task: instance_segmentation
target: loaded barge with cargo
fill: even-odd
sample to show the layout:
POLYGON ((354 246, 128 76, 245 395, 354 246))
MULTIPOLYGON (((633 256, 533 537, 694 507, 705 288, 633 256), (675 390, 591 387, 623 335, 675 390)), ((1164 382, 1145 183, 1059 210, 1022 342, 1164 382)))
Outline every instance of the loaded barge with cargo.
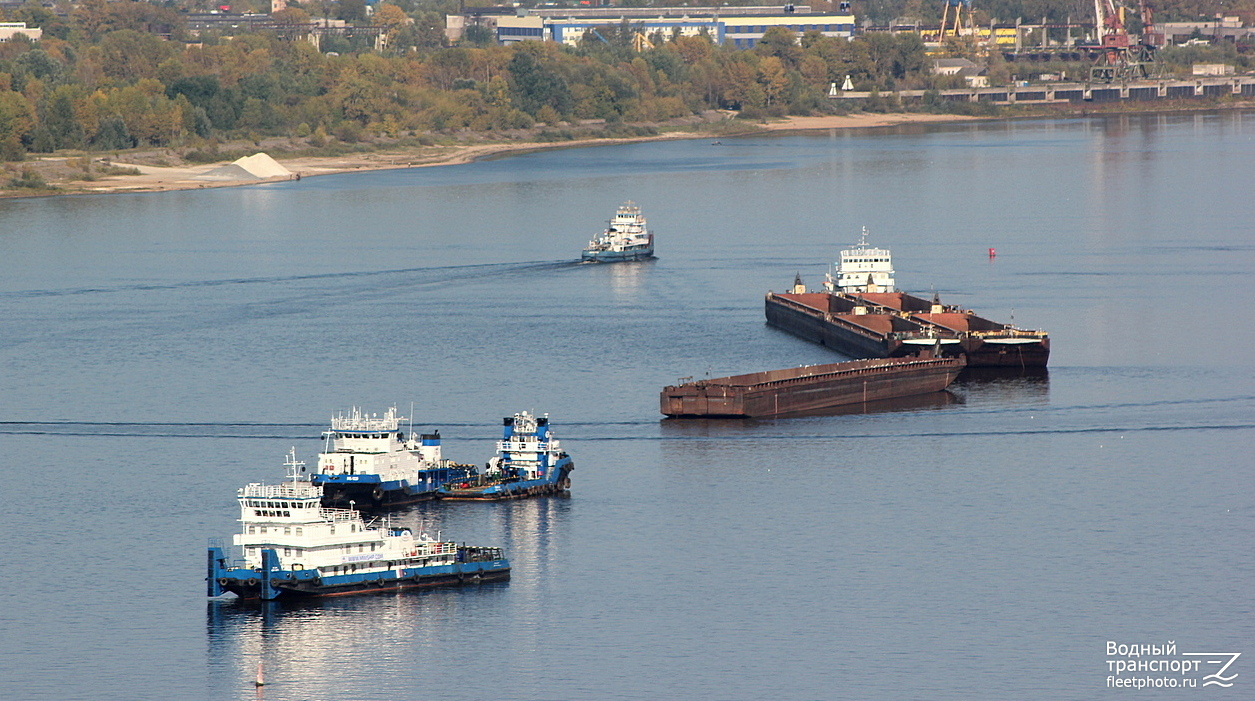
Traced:
POLYGON ((909 358, 875 359, 807 366, 689 382, 663 388, 660 397, 660 412, 669 417, 766 417, 804 413, 840 406, 909 396, 941 391, 951 384, 964 367, 963 357, 917 357, 909 358))
POLYGON ((230 592, 242 598, 268 600, 388 592, 406 589, 458 586, 509 580, 511 565, 500 548, 467 546, 390 526, 386 521, 365 521, 357 509, 327 508, 321 505, 322 489, 298 477, 298 468, 303 469, 293 450, 288 459, 290 481, 271 485, 255 483, 238 490, 241 528, 233 543, 242 551, 243 559, 229 559, 226 546, 215 542, 208 548, 207 573, 207 594, 213 598, 230 592))
POLYGON ((1047 332, 1025 329, 987 319, 954 305, 942 305, 936 294, 931 301, 896 290, 890 250, 867 246, 865 227, 862 240, 854 248, 842 250, 835 274, 828 275, 822 292, 808 292, 798 276, 790 293, 767 293, 765 305, 767 323, 800 337, 856 358, 887 358, 912 356, 924 348, 938 347, 942 356, 966 356, 967 367, 1045 368, 1051 351, 1047 332))

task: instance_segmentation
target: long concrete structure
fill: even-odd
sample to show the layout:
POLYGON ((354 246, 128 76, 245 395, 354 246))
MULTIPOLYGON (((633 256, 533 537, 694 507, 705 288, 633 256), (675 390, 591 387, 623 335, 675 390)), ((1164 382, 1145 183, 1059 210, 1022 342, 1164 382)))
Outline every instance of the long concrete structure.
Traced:
MULTIPOLYGON (((1106 83, 1088 82, 1024 84, 1002 87, 939 90, 940 99, 957 102, 987 102, 995 104, 1039 104, 1073 102, 1151 101, 1155 100, 1230 97, 1255 97, 1255 75, 1217 77, 1196 77, 1188 80, 1166 79, 1106 83)), ((881 97, 897 96, 899 100, 909 103, 923 101, 926 90, 905 90, 894 92, 879 93, 881 97)), ((871 92, 841 91, 833 89, 829 96, 832 100, 856 100, 870 98, 871 92)))

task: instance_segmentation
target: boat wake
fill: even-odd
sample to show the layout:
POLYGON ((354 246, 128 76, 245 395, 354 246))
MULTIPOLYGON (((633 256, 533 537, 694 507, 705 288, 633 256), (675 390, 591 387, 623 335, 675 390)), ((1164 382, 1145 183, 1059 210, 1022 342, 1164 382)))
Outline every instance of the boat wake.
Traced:
MULTIPOLYGON (((184 422, 5 421, 0 421, 0 435, 19 435, 114 438, 186 438, 293 440, 316 439, 323 425, 309 423, 184 422)), ((834 440, 832 433, 762 431, 765 426, 814 426, 808 419, 827 420, 829 416, 775 419, 731 419, 608 421, 602 422, 588 421, 565 424, 572 439, 582 441, 718 441, 763 441, 834 440)), ((1111 434, 1206 431, 1239 431, 1255 429, 1255 423, 1211 424, 1177 424, 1138 426, 1047 427, 1038 429, 910 432, 891 434, 897 438, 954 438, 977 437, 1111 434)), ((495 437, 485 432, 483 422, 443 422, 415 424, 415 430, 424 427, 440 428, 452 440, 487 440, 495 437)), ((885 440, 886 433, 841 433, 841 440, 885 440)))
POLYGON ((407 276, 430 275, 432 279, 418 280, 425 283, 443 283, 462 278, 479 280, 486 275, 537 272, 548 272, 576 266, 581 262, 573 259, 552 261, 534 261, 515 263, 497 263, 326 273, 299 275, 199 280, 165 283, 139 283, 123 285, 60 289, 0 291, 0 298, 25 299, 139 292, 254 285, 269 285, 312 281, 366 279, 393 276, 407 276))
MULTIPOLYGON (((0 421, 0 435, 65 436, 69 437, 186 438, 295 440, 316 439, 324 428, 323 424, 298 422, 109 422, 79 421, 13 421, 0 421)), ((414 423, 415 432, 428 427, 443 430, 449 438, 472 440, 488 440, 494 438, 495 434, 483 433, 485 426, 482 421, 468 421, 454 422, 442 421, 437 423, 414 423), (449 430, 469 429, 465 435, 449 435, 449 430)), ((573 427, 586 428, 625 426, 654 426, 657 421, 636 421, 594 422, 576 422, 568 425, 573 427)))

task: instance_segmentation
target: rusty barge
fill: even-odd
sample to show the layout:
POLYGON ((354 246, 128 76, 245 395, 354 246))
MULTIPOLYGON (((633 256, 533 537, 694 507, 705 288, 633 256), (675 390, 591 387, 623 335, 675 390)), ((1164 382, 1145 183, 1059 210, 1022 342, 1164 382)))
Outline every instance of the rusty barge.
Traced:
POLYGON ((798 276, 790 293, 767 293, 764 310, 768 324, 853 357, 872 358, 908 357, 925 348, 940 347, 940 356, 966 356, 967 367, 996 367, 1045 368, 1050 354, 1049 335, 1044 331, 1023 329, 977 316, 974 312, 952 305, 942 305, 936 295, 931 301, 895 290, 890 251, 867 246, 865 228, 863 240, 852 249, 842 250, 836 274, 829 274, 821 292, 808 292, 798 276))
POLYGON ((840 406, 902 397, 941 391, 951 384, 964 367, 963 357, 935 358, 911 358, 874 359, 806 366, 694 381, 663 388, 660 397, 660 412, 669 417, 766 417, 804 413, 840 406))

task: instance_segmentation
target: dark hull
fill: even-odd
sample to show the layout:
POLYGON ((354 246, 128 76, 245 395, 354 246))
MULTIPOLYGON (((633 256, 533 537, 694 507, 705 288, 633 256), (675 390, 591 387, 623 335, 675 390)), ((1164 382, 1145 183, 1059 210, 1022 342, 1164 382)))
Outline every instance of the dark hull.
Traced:
POLYGON ((983 319, 970 313, 958 314, 950 310, 943 314, 925 313, 931 304, 925 300, 902 294, 883 296, 897 298, 906 309, 892 309, 869 304, 872 313, 857 315, 849 312, 855 303, 847 296, 815 293, 782 295, 767 294, 765 305, 766 320, 769 324, 806 340, 821 344, 845 355, 857 358, 902 358, 916 355, 922 350, 932 350, 942 357, 966 356, 968 367, 1045 367, 1049 359, 1049 338, 1043 334, 1010 330, 1008 326, 983 319), (1026 343, 996 343, 985 336, 1013 336, 1023 333, 1026 343), (941 340, 937 347, 912 343, 908 339, 923 341, 934 336, 941 340), (956 326, 976 325, 979 330, 946 327, 937 320, 956 326))
POLYGON ((581 260, 585 262, 594 262, 605 263, 639 261, 646 260, 654 258, 654 253, 652 248, 629 251, 618 252, 598 251, 590 251, 586 250, 582 253, 581 260))
POLYGON ((227 561, 225 548, 214 546, 208 549, 207 572, 207 595, 214 597, 230 592, 242 598, 268 600, 395 592, 403 590, 461 586, 509 580, 510 564, 500 549, 463 546, 458 548, 457 561, 438 564, 420 564, 409 567, 401 565, 350 573, 324 574, 320 569, 282 569, 276 549, 262 549, 262 567, 251 569, 230 566, 227 561))
POLYGON ((804 339, 830 348, 848 356, 858 358, 882 358, 893 357, 894 350, 902 350, 893 346, 886 336, 855 326, 825 320, 822 314, 784 304, 769 297, 766 302, 766 319, 769 324, 804 339))
POLYGON ((439 485, 455 480, 472 478, 476 472, 472 466, 464 466, 464 468, 444 468, 423 472, 428 478, 415 484, 396 481, 388 482, 364 481, 379 478, 374 475, 362 475, 363 481, 358 482, 336 481, 314 482, 323 486, 322 506, 329 508, 353 508, 366 511, 388 510, 439 498, 439 485))
POLYGON ((324 495, 321 501, 322 506, 326 508, 355 508, 364 510, 377 509, 388 509, 437 499, 437 491, 433 489, 428 491, 412 491, 407 488, 384 490, 375 485, 365 484, 360 485, 328 484, 324 486, 324 495))
POLYGON ((966 349, 969 366, 978 367, 993 368, 997 367, 1026 369, 1031 368, 1041 369, 1047 366, 1049 358, 1049 345, 1040 343, 1019 345, 999 345, 975 341, 970 344, 970 350, 966 349))
POLYGON ((935 392, 945 389, 965 367, 962 359, 950 358, 879 359, 793 368, 696 382, 664 388, 660 396, 660 411, 668 417, 762 417, 791 415, 935 392))
MULTIPOLYGON (((305 598, 390 593, 402 591, 467 586, 506 581, 510 580, 510 569, 464 574, 425 575, 401 579, 390 577, 332 584, 325 584, 320 580, 272 583, 273 588, 279 590, 278 596, 268 598, 305 598)), ((249 586, 246 580, 242 582, 229 580, 221 589, 245 599, 263 599, 261 584, 249 586)))
POLYGON ((550 495, 569 496, 570 481, 569 474, 573 469, 573 463, 567 458, 565 462, 558 465, 555 477, 551 479, 509 482, 505 481, 481 480, 463 483, 450 483, 441 488, 439 495, 442 500, 467 501, 502 501, 550 495))

